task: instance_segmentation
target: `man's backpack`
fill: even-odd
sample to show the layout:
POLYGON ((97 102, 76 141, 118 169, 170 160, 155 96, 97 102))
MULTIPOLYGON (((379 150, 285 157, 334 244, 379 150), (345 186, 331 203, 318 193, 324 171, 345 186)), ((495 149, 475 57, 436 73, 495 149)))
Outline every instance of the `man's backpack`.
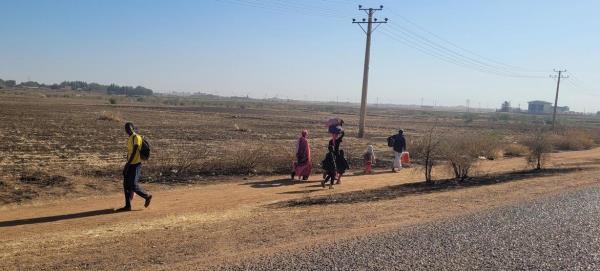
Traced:
POLYGON ((148 160, 150 157, 151 148, 150 144, 145 137, 142 137, 142 145, 140 151, 140 158, 143 160, 148 160))
POLYGON ((387 143, 388 147, 393 147, 395 142, 394 143, 395 139, 394 141, 394 136, 391 136, 387 138, 387 143))

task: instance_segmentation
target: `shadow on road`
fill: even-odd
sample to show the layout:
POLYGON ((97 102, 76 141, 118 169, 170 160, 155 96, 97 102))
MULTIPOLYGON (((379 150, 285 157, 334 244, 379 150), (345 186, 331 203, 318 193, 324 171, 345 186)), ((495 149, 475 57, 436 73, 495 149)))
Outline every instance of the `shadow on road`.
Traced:
POLYGON ((539 177, 545 177, 570 173, 578 171, 589 170, 589 168, 570 167, 568 168, 561 168, 538 170, 530 170, 511 172, 500 174, 475 177, 463 181, 449 180, 441 180, 431 184, 423 182, 409 183, 384 187, 373 189, 347 192, 329 195, 290 200, 276 203, 271 206, 275 207, 288 207, 314 205, 322 205, 346 203, 351 203, 370 202, 382 200, 388 200, 411 195, 426 194, 438 192, 442 192, 457 189, 461 189, 524 180, 539 177))
MULTIPOLYGON (((322 189, 311 189, 307 190, 303 190, 289 191, 278 193, 281 194, 303 194, 315 192, 320 191, 322 191, 322 189)), ((321 186, 319 185, 318 187, 320 188, 321 186)), ((313 187, 312 185, 311 187, 313 187)))
POLYGON ((5 227, 33 224, 46 223, 64 220, 79 218, 111 214, 118 213, 113 209, 102 209, 100 210, 96 210, 76 213, 60 215, 52 216, 23 219, 7 221, 0 221, 0 228, 5 227))
POLYGON ((292 180, 292 179, 287 178, 285 179, 280 179, 268 181, 265 181, 247 182, 240 185, 248 185, 252 187, 253 188, 271 188, 284 186, 297 185, 310 183, 311 181, 292 180))

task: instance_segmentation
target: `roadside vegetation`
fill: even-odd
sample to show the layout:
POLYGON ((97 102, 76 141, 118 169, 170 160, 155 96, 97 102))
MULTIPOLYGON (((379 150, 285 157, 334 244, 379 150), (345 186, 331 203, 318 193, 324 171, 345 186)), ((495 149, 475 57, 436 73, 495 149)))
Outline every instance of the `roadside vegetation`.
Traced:
POLYGON ((323 126, 324 120, 334 115, 346 119, 348 136, 344 140, 343 147, 351 168, 349 174, 362 171, 362 158, 367 145, 373 145, 377 156, 375 170, 391 169, 393 154, 386 142, 386 138, 400 128, 405 130, 414 167, 423 170, 423 180, 429 185, 444 180, 435 180, 436 171, 452 174, 454 180, 461 182, 487 174, 478 167, 481 161, 516 157, 522 159, 524 168, 529 160, 543 168, 549 152, 583 150, 595 147, 600 139, 600 118, 593 116, 559 116, 564 120, 556 133, 546 134, 543 146, 536 146, 532 140, 532 127, 548 127, 545 117, 514 114, 443 112, 381 106, 370 109, 366 139, 355 138, 358 108, 351 104, 306 103, 275 99, 259 100, 242 97, 219 97, 207 94, 198 94, 185 97, 153 95, 149 96, 110 95, 88 91, 27 89, 8 82, 13 88, 0 90, 0 181, 0 193, 33 199, 46 193, 63 193, 67 188, 82 191, 95 191, 99 189, 118 189, 120 182, 120 169, 125 158, 123 122, 132 121, 140 128, 140 133, 148 138, 153 147, 152 157, 144 166, 142 181, 168 185, 186 184, 226 179, 222 176, 288 175, 294 158, 293 154, 295 142, 301 129, 308 128, 312 154, 314 178, 319 178, 320 162, 324 156, 329 137, 323 126), (36 171, 39 176, 64 177, 71 186, 49 185, 42 189, 40 185, 21 181, 22 176, 32 176, 36 171))

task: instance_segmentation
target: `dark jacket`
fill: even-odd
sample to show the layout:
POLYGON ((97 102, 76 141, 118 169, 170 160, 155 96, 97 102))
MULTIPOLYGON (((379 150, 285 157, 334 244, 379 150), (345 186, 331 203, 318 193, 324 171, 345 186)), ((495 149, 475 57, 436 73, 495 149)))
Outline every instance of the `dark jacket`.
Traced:
POLYGON ((406 150, 406 141, 404 135, 398 134, 397 134, 393 136, 393 140, 394 144, 393 145, 393 150, 400 153, 406 150))
POLYGON ((329 145, 334 147, 334 152, 337 154, 339 154, 340 146, 343 140, 345 133, 342 131, 338 137, 336 138, 335 143, 332 138, 331 140, 330 138, 328 146, 329 145))
POLYGON ((336 164, 337 172, 342 173, 346 172, 344 171, 348 169, 349 169, 349 165, 346 159, 345 158, 343 150, 340 150, 338 155, 336 155, 336 164))
POLYGON ((336 158, 334 153, 332 152, 328 152, 325 157, 325 158, 322 162, 322 167, 325 172, 336 172, 336 158))

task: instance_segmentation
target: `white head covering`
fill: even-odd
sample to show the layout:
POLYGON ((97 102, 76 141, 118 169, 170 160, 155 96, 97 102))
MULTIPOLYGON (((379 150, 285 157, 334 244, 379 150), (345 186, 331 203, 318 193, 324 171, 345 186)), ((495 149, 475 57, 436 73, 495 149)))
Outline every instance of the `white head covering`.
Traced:
POLYGON ((372 145, 368 145, 367 149, 367 153, 371 154, 373 160, 375 159, 375 155, 373 146, 372 145))

